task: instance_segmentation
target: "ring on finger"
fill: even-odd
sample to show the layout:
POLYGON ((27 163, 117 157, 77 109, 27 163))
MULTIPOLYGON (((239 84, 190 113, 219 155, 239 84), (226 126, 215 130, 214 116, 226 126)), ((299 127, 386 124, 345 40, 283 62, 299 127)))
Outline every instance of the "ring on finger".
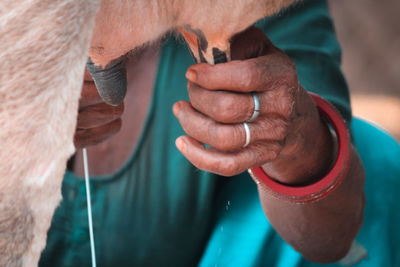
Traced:
POLYGON ((252 115, 246 122, 252 122, 259 116, 260 110, 260 102, 258 97, 256 93, 254 92, 252 93, 251 93, 254 103, 254 109, 252 115))
POLYGON ((243 148, 247 147, 249 145, 251 138, 250 133, 250 129, 247 123, 245 122, 243 122, 243 124, 245 132, 245 145, 244 143, 243 148))

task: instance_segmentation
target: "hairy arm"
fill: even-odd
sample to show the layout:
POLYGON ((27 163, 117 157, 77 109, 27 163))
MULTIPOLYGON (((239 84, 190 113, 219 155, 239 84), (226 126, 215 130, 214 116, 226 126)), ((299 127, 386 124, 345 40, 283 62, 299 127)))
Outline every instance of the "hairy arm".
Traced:
POLYGON ((73 0, 44 1, 6 0, 0 3, 0 145, 0 266, 36 266, 41 252, 45 245, 46 235, 54 211, 61 197, 61 183, 67 159, 74 152, 73 137, 76 120, 78 102, 85 63, 95 16, 98 4, 96 0, 84 2, 73 0))

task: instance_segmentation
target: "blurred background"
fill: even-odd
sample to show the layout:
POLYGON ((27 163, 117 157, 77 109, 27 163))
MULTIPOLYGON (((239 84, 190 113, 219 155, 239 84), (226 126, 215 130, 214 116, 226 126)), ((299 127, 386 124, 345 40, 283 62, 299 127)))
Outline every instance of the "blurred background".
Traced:
POLYGON ((374 122, 385 129, 400 142, 400 21, 399 17, 400 1, 396 0, 385 0, 381 1, 371 0, 329 0, 332 15, 334 19, 337 34, 343 50, 343 69, 350 88, 352 105, 354 115, 374 122))

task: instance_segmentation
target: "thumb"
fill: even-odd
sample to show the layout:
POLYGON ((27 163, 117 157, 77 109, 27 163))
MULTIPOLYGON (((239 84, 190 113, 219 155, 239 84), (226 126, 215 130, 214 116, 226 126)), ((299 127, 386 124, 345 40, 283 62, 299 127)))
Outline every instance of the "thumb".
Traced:
POLYGON ((232 60, 242 60, 247 59, 254 58, 265 55, 276 50, 277 49, 268 38, 264 32, 260 29, 252 26, 240 33, 231 38, 231 56, 232 60))
POLYGON ((86 65, 87 69, 91 75, 94 81, 99 94, 105 103, 113 106, 117 106, 122 103, 126 93, 127 87, 126 59, 124 55, 118 58, 113 60, 104 67, 95 65, 89 57, 86 65))

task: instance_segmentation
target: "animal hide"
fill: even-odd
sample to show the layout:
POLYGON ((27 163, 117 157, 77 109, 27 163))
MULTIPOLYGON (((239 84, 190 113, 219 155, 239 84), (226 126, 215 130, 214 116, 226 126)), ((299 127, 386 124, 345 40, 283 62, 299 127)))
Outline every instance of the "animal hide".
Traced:
POLYGON ((74 151, 73 138, 77 116, 78 104, 83 78, 83 74, 96 12, 99 5, 96 0, 83 1, 73 0, 1 0, 0 5, 0 178, 0 266, 36 266, 45 244, 46 235, 55 209, 61 199, 61 184, 67 161, 74 151))

